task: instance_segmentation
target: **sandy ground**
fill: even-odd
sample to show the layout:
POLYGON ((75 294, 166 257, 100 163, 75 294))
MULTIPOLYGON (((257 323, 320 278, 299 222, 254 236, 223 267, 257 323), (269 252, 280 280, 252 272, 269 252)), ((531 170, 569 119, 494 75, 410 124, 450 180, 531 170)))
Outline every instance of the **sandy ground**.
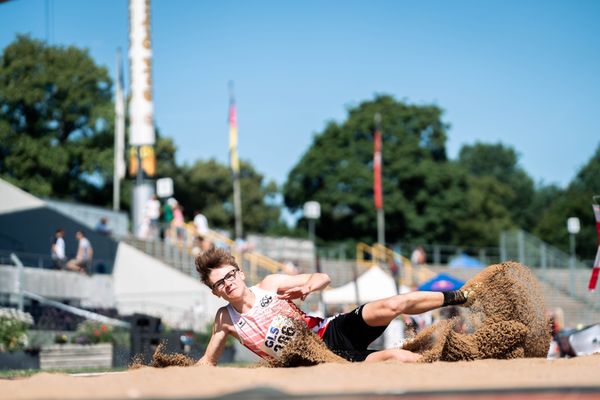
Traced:
POLYGON ((476 390, 527 388, 595 388, 594 396, 600 397, 600 353, 592 356, 552 360, 537 358, 532 359, 488 360, 410 364, 388 363, 323 364, 311 367, 283 368, 185 367, 172 367, 161 369, 146 367, 137 370, 86 377, 61 374, 40 373, 27 378, 12 380, 0 380, 0 399, 76 399, 183 398, 215 397, 260 388, 290 395, 336 395, 365 393, 378 394, 397 394, 428 391, 476 390))

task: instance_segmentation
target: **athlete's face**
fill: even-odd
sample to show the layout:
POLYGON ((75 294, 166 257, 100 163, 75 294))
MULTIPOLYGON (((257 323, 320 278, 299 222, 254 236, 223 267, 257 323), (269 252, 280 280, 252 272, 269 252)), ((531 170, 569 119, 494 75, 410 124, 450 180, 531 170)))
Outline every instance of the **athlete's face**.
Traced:
POLYGON ((213 293, 218 296, 228 298, 235 297, 242 294, 244 287, 244 273, 235 267, 230 265, 225 266, 212 270, 209 275, 209 280, 213 293))

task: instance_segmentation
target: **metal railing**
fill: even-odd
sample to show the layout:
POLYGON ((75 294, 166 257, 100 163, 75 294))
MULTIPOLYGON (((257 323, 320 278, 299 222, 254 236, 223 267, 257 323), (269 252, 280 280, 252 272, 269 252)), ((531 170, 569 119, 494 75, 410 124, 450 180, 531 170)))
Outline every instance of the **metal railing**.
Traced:
POLYGON ((530 267, 534 267, 545 268, 549 267, 554 268, 571 268, 582 269, 587 268, 585 264, 577 259, 573 260, 575 264, 571 265, 571 256, 563 251, 522 230, 502 231, 500 238, 500 258, 503 260, 514 260, 530 267))
POLYGON ((565 292, 575 299, 597 307, 597 298, 591 298, 590 294, 585 286, 588 268, 584 263, 561 250, 522 230, 502 231, 500 239, 501 260, 514 260, 537 270, 538 277, 556 288, 565 292), (560 269, 566 272, 563 274, 559 274, 560 269), (549 272, 550 268, 555 271, 549 272))
POLYGON ((411 287, 415 284, 421 283, 436 275, 436 274, 424 265, 414 267, 409 259, 394 251, 378 243, 371 246, 365 243, 359 242, 356 246, 356 264, 360 267, 369 267, 374 264, 386 266, 389 269, 398 268, 398 274, 399 284, 411 287))
MULTIPOLYGON (((403 256, 410 255, 415 248, 422 247, 426 254, 426 263, 430 265, 445 265, 450 263, 454 257, 459 256, 465 253, 479 260, 482 264, 487 265, 494 264, 500 262, 500 251, 499 247, 482 247, 462 246, 438 244, 429 244, 420 242, 416 243, 406 242, 398 242, 394 244, 387 244, 388 248, 403 256)), ((321 259, 356 259, 356 244, 345 243, 333 246, 320 246, 317 250, 321 259)))
POLYGON ((15 253, 11 253, 10 258, 18 270, 15 284, 18 300, 18 309, 23 312, 24 306, 24 297, 38 301, 40 303, 51 306, 81 317, 120 327, 130 328, 130 323, 113 318, 112 318, 87 310, 58 302, 44 297, 36 293, 31 292, 24 289, 24 264, 15 253))

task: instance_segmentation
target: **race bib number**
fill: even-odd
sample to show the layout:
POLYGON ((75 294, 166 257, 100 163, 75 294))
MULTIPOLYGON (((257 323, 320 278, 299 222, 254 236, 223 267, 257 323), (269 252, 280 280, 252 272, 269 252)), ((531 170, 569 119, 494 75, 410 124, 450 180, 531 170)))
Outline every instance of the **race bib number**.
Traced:
POLYGON ((283 316, 276 316, 271 323, 267 332, 264 343, 265 352, 278 359, 285 347, 293 338, 296 332, 291 319, 283 316))

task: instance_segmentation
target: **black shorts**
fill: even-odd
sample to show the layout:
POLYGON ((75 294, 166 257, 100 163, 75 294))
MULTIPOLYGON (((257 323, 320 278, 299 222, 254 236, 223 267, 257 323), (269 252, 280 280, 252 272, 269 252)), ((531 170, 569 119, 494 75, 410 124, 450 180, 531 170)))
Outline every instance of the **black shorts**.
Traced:
POLYGON ((364 361, 367 356, 377 350, 368 350, 368 346, 384 332, 387 326, 373 327, 368 325, 364 320, 362 314, 363 304, 349 313, 340 314, 330 321, 324 334, 323 339, 328 348, 333 352, 341 357, 353 362, 358 361, 364 361))

